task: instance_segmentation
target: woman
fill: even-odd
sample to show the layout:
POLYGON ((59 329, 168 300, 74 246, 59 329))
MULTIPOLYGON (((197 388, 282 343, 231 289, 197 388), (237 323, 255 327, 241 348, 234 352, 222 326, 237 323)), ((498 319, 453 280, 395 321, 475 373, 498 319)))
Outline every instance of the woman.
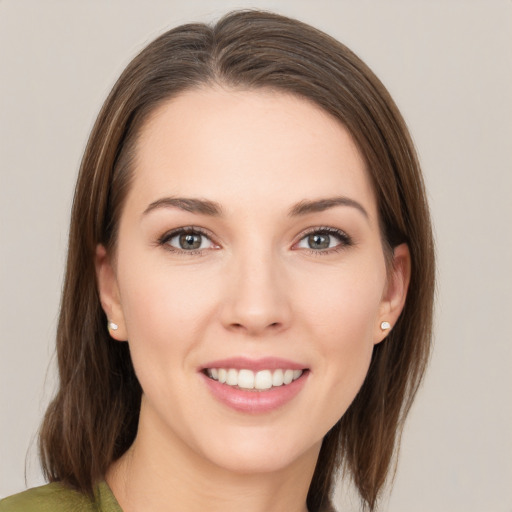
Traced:
POLYGON ((408 131, 392 99, 373 73, 343 45, 305 24, 273 14, 252 11, 231 13, 213 26, 184 25, 162 35, 130 63, 108 97, 91 134, 82 163, 73 207, 67 268, 57 340, 60 388, 45 417, 39 438, 43 468, 51 484, 4 500, 0 510, 91 510, 135 512, 142 510, 333 510, 330 501, 338 469, 353 479, 365 507, 373 511, 389 470, 404 421, 424 371, 430 345, 434 273, 433 245, 428 210, 420 171, 408 131))

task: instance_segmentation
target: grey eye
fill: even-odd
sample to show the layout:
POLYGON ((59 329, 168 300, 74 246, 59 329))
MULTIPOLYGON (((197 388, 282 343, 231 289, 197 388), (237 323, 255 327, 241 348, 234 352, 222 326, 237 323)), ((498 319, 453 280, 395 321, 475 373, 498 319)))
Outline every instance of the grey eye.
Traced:
POLYGON ((315 251, 328 253, 332 249, 340 248, 349 246, 353 243, 347 234, 340 230, 332 228, 319 228, 318 230, 312 231, 304 236, 295 247, 302 249, 306 249, 315 251))
POLYGON ((181 249, 187 250, 191 250, 200 249, 202 242, 202 235, 198 234, 189 233, 187 234, 181 234, 179 237, 179 244, 181 249))
POLYGON ((307 243, 309 248, 314 249, 329 249, 331 241, 331 236, 327 234, 314 233, 307 236, 307 243))
POLYGON ((164 242, 166 244, 172 247, 172 248, 186 252, 197 250, 209 249, 214 247, 213 242, 206 235, 196 231, 179 231, 169 236, 164 242))
POLYGON ((298 247, 300 248, 318 250, 318 251, 332 248, 340 244, 339 236, 321 232, 314 232, 307 235, 299 242, 298 247))

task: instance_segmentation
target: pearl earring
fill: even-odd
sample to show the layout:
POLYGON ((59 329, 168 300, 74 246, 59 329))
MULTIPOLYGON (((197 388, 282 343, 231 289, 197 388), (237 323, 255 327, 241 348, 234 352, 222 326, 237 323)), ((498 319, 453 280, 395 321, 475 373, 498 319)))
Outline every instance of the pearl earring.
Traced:
POLYGON ((381 330, 385 331, 390 329, 391 327, 390 323, 386 321, 383 321, 380 325, 381 330))
POLYGON ((114 331, 116 331, 118 329, 118 325, 115 323, 111 321, 108 321, 108 328, 114 331))

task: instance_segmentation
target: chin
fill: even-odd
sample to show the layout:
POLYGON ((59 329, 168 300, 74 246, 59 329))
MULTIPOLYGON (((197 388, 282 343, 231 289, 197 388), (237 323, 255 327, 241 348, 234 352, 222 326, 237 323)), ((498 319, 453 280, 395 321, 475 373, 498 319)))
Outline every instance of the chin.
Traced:
POLYGON ((229 435, 229 440, 216 438, 220 443, 210 443, 201 454, 215 465, 234 474, 259 474, 279 472, 296 464, 300 464, 302 460, 317 459, 322 439, 307 442, 303 439, 294 439, 288 434, 284 440, 278 434, 269 431, 253 435, 245 433, 239 437, 229 435))

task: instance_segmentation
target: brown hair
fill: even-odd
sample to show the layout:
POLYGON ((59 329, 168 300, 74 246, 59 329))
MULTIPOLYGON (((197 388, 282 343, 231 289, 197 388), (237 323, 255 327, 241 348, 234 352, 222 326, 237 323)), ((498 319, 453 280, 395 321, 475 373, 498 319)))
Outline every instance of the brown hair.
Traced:
POLYGON ((103 477, 109 465, 126 451, 135 438, 142 390, 134 373, 127 344, 114 342, 109 336, 96 285, 94 258, 97 243, 114 250, 121 209, 129 186, 137 134, 150 113, 164 101, 185 90, 207 84, 219 83, 237 88, 268 88, 292 93, 311 100, 344 124, 352 135, 365 159, 376 193, 384 243, 389 249, 404 242, 410 247, 412 274, 404 311, 385 342, 376 345, 364 385, 343 417, 325 436, 307 500, 310 512, 329 506, 335 474, 341 468, 351 475, 365 506, 373 511, 392 462, 405 419, 424 372, 430 348, 434 286, 434 253, 428 206, 416 154, 405 124, 389 93, 366 65, 346 47, 329 36, 301 22, 258 10, 230 13, 213 26, 192 23, 168 31, 145 48, 125 69, 105 102, 92 131, 81 165, 73 204, 67 265, 57 337, 60 389, 48 409, 40 432, 40 447, 43 470, 50 481, 62 481, 91 496, 94 483, 103 477))

